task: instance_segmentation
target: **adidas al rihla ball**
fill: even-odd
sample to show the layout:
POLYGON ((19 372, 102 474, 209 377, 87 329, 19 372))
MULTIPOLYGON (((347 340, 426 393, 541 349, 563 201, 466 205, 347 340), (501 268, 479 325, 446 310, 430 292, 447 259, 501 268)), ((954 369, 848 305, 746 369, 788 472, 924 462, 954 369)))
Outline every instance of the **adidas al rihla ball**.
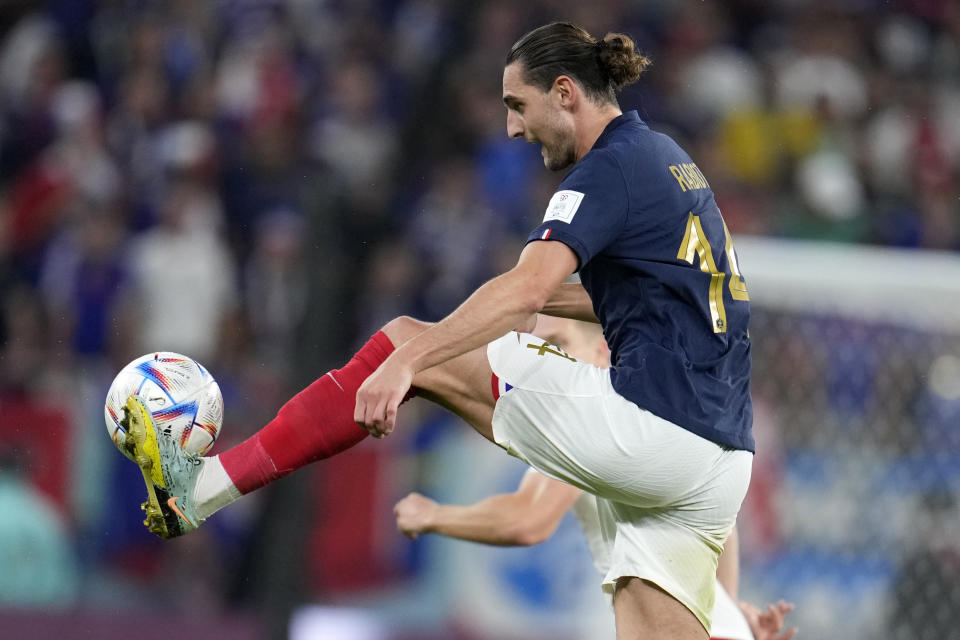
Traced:
POLYGON ((126 431, 122 423, 125 415, 124 407, 129 396, 137 394, 151 414, 158 432, 169 434, 189 453, 202 456, 211 449, 221 430, 223 418, 223 400, 217 381, 204 367, 190 357, 171 352, 155 352, 140 357, 127 364, 117 375, 111 385, 106 398, 104 415, 108 432, 115 445, 126 454, 123 447, 126 431))

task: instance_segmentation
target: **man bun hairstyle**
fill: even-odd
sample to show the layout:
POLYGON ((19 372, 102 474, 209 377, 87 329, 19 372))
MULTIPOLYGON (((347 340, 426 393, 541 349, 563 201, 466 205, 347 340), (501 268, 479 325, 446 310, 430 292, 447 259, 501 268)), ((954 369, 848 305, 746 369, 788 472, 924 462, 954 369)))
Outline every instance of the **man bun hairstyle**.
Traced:
POLYGON ((636 82, 651 62, 648 58, 636 52, 633 40, 627 35, 615 33, 609 33, 601 40, 597 41, 599 64, 617 93, 625 87, 636 82))
POLYGON ((583 29, 570 23, 558 22, 542 26, 524 35, 513 45, 506 58, 505 66, 518 62, 522 65, 526 82, 545 92, 549 90, 558 76, 566 75, 576 80, 590 98, 597 102, 616 103, 616 94, 626 86, 637 81, 643 72, 651 63, 648 58, 636 52, 633 40, 627 34, 609 33, 600 41, 583 29))

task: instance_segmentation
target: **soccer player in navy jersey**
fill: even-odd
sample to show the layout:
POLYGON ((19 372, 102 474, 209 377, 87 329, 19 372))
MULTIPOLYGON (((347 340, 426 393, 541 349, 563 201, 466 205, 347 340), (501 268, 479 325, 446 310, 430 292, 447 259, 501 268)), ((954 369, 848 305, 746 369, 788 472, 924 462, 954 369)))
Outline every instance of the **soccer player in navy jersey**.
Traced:
POLYGON ((635 112, 621 113, 615 93, 638 79, 648 63, 626 35, 610 34, 599 40, 572 24, 555 22, 527 33, 509 50, 502 78, 508 135, 539 145, 547 169, 569 170, 514 268, 483 285, 449 316, 433 326, 404 316, 390 321, 342 368, 326 373, 283 406, 274 420, 245 442, 213 458, 188 457, 168 436, 156 430, 135 396, 128 403, 128 443, 146 478, 148 526, 164 538, 189 532, 220 507, 308 463, 338 453, 370 434, 382 438, 394 429, 399 404, 412 392, 434 401, 461 416, 481 434, 543 473, 606 499, 613 525, 604 531, 612 553, 602 587, 613 595, 618 638, 708 638, 718 556, 732 528, 749 481, 754 444, 751 432, 749 304, 733 245, 706 179, 688 155, 668 137, 650 130, 635 112), (611 350, 612 366, 608 371, 578 360, 528 333, 537 312, 600 323, 611 350), (583 284, 565 283, 576 272, 583 284))

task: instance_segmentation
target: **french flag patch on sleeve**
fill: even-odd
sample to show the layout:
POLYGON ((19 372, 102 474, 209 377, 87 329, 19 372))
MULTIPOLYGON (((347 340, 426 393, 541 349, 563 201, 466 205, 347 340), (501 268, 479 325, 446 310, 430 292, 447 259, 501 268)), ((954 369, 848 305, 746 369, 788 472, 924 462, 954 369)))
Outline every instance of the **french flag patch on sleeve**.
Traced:
POLYGON ((548 228, 548 229, 544 230, 540 238, 541 240, 545 240, 549 239, 552 230, 548 228))

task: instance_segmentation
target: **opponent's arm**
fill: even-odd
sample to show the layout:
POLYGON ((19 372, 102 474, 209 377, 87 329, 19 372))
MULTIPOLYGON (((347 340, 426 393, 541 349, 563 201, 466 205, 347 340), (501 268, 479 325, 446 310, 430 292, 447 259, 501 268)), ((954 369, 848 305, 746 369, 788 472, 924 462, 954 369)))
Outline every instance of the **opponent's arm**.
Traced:
POLYGON ((790 640, 799 632, 795 626, 784 630, 783 628, 787 614, 795 608, 793 604, 780 600, 776 605, 768 604, 766 610, 761 610, 749 602, 739 601, 739 606, 745 617, 756 640, 790 640))
POLYGON ((581 283, 563 283, 557 287, 540 312, 547 315, 591 322, 600 323, 593 309, 592 302, 581 283))
POLYGON ((394 428, 397 408, 412 383, 416 373, 486 344, 522 324, 545 305, 559 285, 577 268, 577 258, 572 249, 557 241, 534 241, 525 247, 516 266, 508 272, 489 281, 478 289, 450 315, 417 336, 400 345, 363 384, 357 393, 354 420, 377 437, 389 434, 394 428))
POLYGON ((515 493, 494 495, 470 505, 443 505, 416 493, 409 494, 394 507, 398 530, 413 540, 421 533, 435 533, 451 537, 493 545, 510 546, 528 546, 540 543, 552 535, 564 515, 579 495, 580 489, 530 470, 526 473, 515 493))
POLYGON ((736 601, 738 597, 739 579, 739 542, 738 538, 737 527, 735 526, 724 545, 724 548, 718 562, 717 573, 717 578, 728 594, 736 601))
POLYGON ((763 611, 752 604, 738 599, 739 575, 739 543, 737 530, 735 526, 724 545, 724 550, 720 557, 717 570, 717 578, 723 588, 738 605, 747 621, 756 640, 790 640, 797 632, 796 628, 783 629, 786 615, 795 608, 793 604, 781 600, 775 605, 771 604, 763 611))

